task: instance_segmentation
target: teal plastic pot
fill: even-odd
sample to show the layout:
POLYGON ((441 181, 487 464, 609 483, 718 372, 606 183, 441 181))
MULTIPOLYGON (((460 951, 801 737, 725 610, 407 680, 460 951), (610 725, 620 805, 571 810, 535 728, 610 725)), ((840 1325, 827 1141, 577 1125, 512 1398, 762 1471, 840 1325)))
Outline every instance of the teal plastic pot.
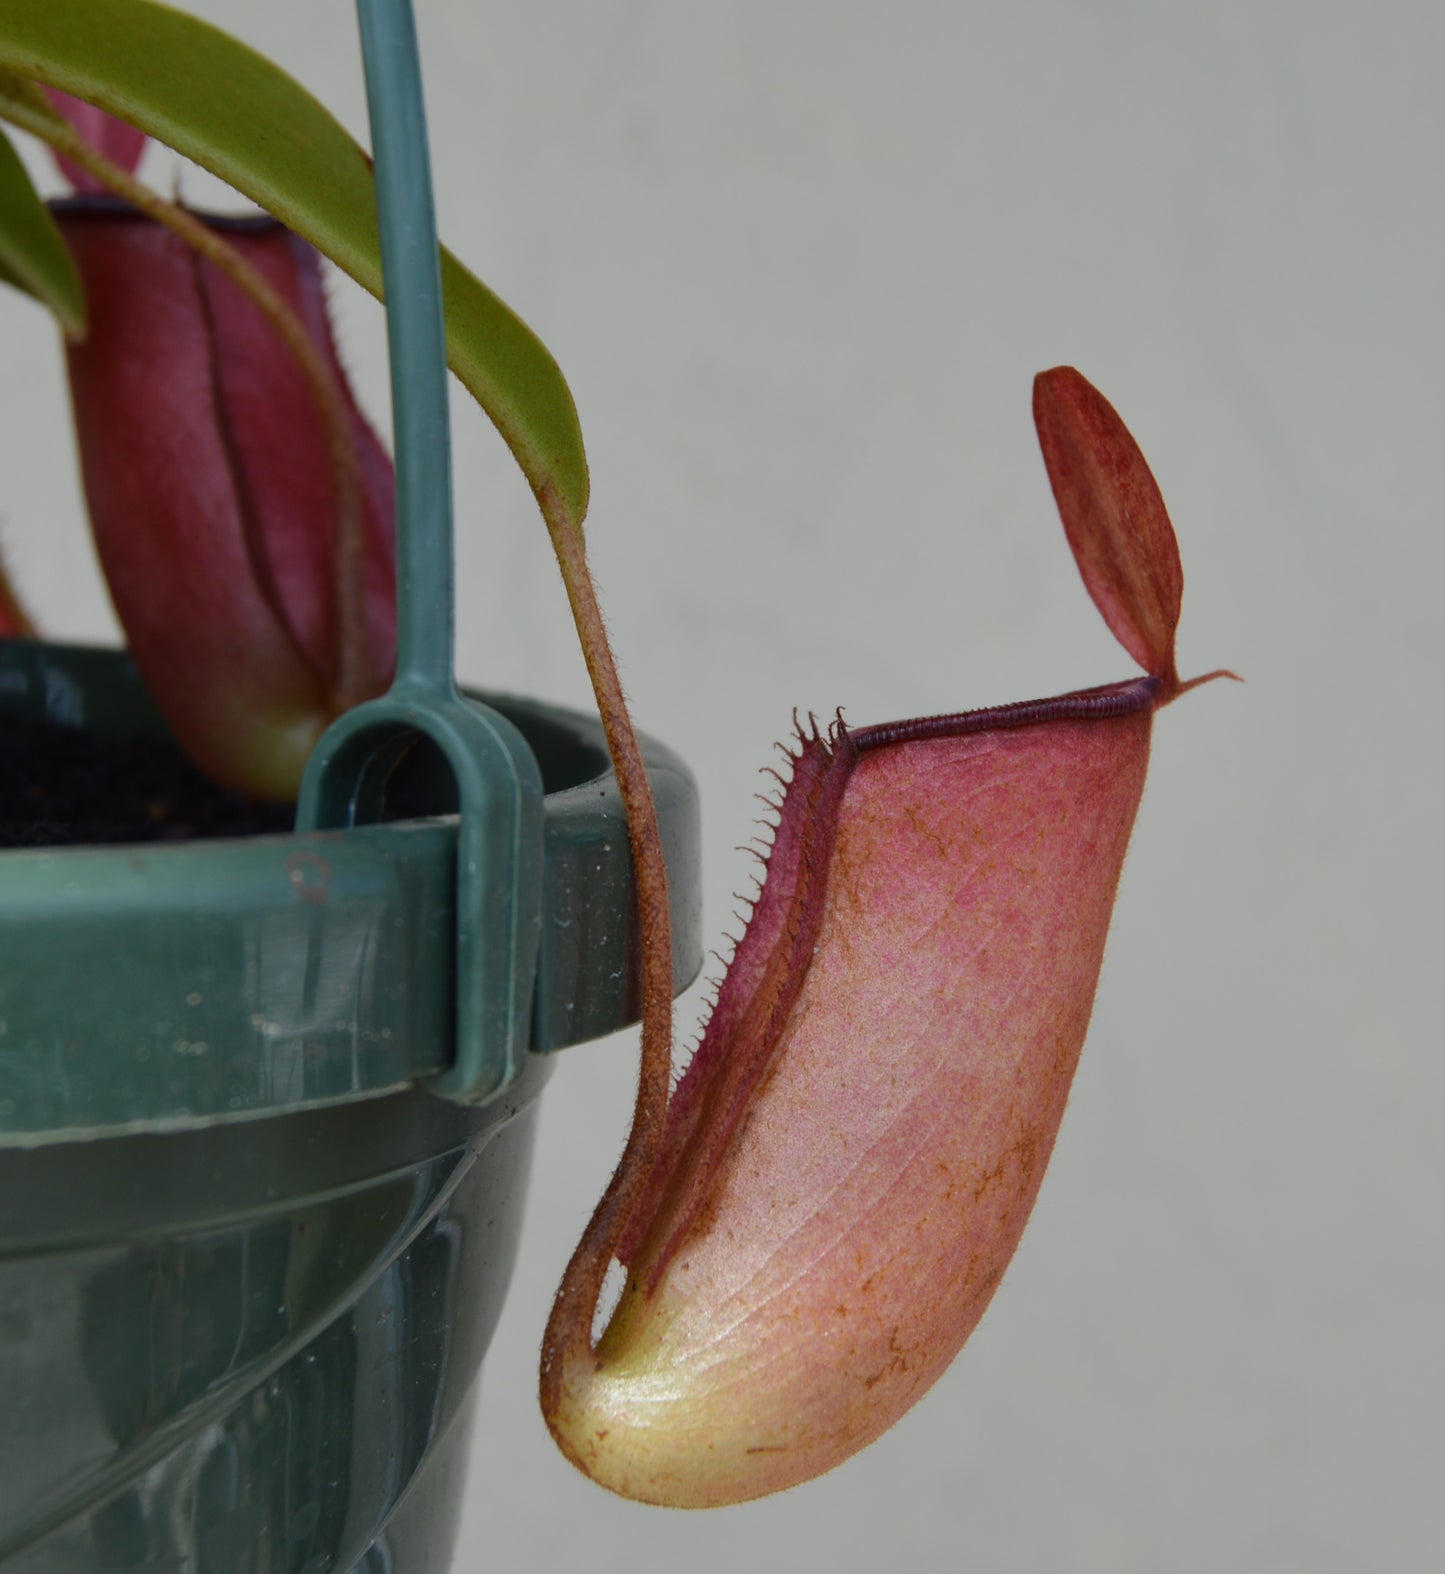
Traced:
MULTIPOLYGON (((534 749, 547 788, 542 919, 530 1054, 501 1094, 478 1106, 426 1091, 452 1062, 455 818, 391 823, 320 835, 0 852, 0 1568, 9 1573, 319 1574, 323 1570, 432 1574, 449 1566, 480 1372, 515 1259, 539 1096, 556 1051, 634 1020, 637 940, 625 826, 596 721, 533 703, 490 697, 534 749)), ((0 641, 0 712, 58 720, 88 733, 164 734, 124 655, 109 652, 0 641)), ((648 744, 676 906, 675 980, 682 988, 700 965, 696 793, 689 772, 667 749, 648 744)))

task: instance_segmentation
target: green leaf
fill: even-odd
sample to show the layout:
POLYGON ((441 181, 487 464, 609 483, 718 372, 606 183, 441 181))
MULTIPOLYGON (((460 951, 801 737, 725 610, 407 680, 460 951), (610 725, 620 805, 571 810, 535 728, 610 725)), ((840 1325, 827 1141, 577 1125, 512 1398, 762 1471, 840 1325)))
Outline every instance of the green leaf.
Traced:
POLYGON ((79 337, 85 329, 85 305, 82 284, 62 237, 10 141, 0 133, 0 280, 35 297, 52 311, 67 334, 79 337))
MULTIPOLYGON (((325 108, 294 80, 239 41, 192 17, 145 0, 0 0, 0 67, 82 98, 135 125, 210 170, 302 235, 370 292, 381 298, 381 268, 370 162, 361 148, 325 108)), ((515 455, 549 518, 558 511, 579 528, 589 499, 587 467, 575 405, 555 359, 520 319, 443 248, 441 262, 450 366, 482 405, 515 455)))

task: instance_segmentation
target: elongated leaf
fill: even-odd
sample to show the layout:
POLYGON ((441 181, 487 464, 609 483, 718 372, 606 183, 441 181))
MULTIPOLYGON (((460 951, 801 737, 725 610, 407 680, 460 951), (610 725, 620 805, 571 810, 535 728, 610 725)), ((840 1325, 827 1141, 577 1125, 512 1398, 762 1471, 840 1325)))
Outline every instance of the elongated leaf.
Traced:
MULTIPOLYGON (((240 42, 191 16, 142 0, 0 0, 0 66, 79 97, 131 123, 212 171, 301 234, 373 294, 383 294, 371 166, 365 153, 328 111, 293 79, 240 42)), ((588 478, 580 430, 569 389, 550 353, 516 315, 443 248, 442 267, 450 365, 500 430, 538 496, 557 500, 577 527, 587 510, 588 478)))
POLYGON ((85 331, 85 303, 80 279, 61 236, 11 143, 0 133, 0 280, 33 296, 53 312, 67 334, 78 336, 85 331))

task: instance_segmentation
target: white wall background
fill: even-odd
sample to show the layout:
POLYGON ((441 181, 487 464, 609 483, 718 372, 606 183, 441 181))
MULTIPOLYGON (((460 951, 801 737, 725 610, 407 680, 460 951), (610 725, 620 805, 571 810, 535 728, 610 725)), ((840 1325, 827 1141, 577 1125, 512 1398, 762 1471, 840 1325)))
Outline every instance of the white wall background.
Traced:
MULTIPOLYGON (((1163 716, 1084 1065, 1034 1221, 994 1306, 951 1374, 893 1434, 831 1477, 777 1500, 697 1518, 612 1502, 554 1455, 532 1401, 536 1347, 552 1286, 621 1143, 634 1068, 630 1037, 573 1051, 549 1091, 525 1254, 489 1367, 458 1569, 925 1571, 1415 1571, 1438 1556, 1442 1377, 1441 674, 1444 97, 1445 11, 1433 0, 1036 1, 1032 5, 761 0, 422 0, 440 203, 447 240, 548 340, 573 383, 593 457, 595 558, 639 722, 683 750, 704 784, 710 931, 720 937, 747 873, 757 774, 795 705, 866 721, 1033 696, 1129 674, 1072 570, 1034 443, 1027 405, 1034 370, 1069 360, 1105 389, 1135 430, 1171 502, 1188 576, 1181 665, 1237 667, 1249 685, 1206 688, 1163 716)), ((587 690, 540 527, 499 443, 463 395, 456 404, 467 676, 582 705, 587 690)), ((109 613, 85 562, 54 348, 39 312, 2 300, 3 526, 22 586, 57 634, 104 634, 109 613)), ((192 0, 291 68, 357 129, 364 125, 350 9, 344 0, 192 0)), ((378 313, 342 295, 350 352, 374 410, 386 402, 378 313)))

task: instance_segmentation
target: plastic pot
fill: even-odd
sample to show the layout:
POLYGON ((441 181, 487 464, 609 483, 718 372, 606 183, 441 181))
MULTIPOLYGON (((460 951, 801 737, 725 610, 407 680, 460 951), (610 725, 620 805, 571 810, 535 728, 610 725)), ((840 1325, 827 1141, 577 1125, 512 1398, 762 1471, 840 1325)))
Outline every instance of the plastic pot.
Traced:
MULTIPOLYGON (((530 702, 488 697, 532 746, 546 786, 541 926, 529 1052, 501 1093, 480 1104, 428 1092, 454 1058, 455 816, 299 836, 0 852, 0 1568, 9 1574, 160 1570, 201 1574, 318 1574, 322 1570, 443 1570, 454 1540, 479 1373, 515 1260, 537 1105, 555 1051, 635 1018, 636 935, 625 827, 596 721, 530 702)), ((59 721, 90 734, 164 735, 126 657, 113 652, 0 641, 0 711, 59 721)), ((685 766, 655 743, 648 752, 673 882, 679 988, 700 965, 696 792, 685 766)))

